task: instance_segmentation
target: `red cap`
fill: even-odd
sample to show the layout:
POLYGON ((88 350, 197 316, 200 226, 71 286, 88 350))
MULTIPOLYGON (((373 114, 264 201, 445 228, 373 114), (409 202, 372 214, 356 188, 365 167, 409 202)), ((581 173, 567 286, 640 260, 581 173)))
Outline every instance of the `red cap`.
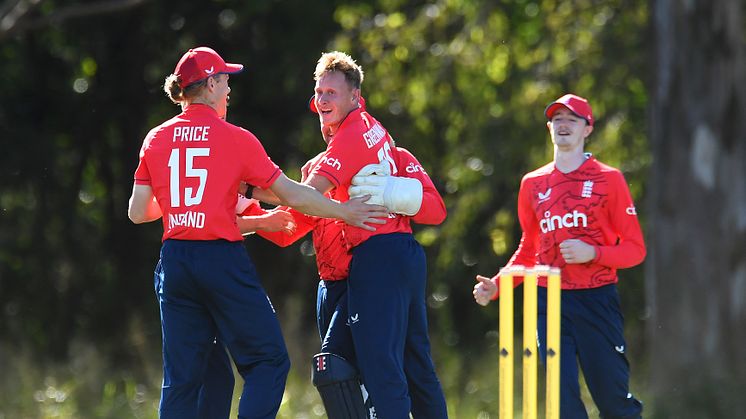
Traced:
MULTIPOLYGON (((315 95, 312 95, 309 100, 309 108, 313 113, 317 113, 318 115, 318 111, 315 102, 315 95)), ((359 101, 359 105, 364 111, 365 109, 365 99, 361 96, 360 96, 359 101)))
POLYGON ((188 51, 182 56, 173 73, 179 77, 179 85, 183 89, 210 76, 222 73, 233 74, 243 71, 243 65, 239 64, 226 63, 217 52, 208 47, 198 47, 188 51))
POLYGON ((593 126, 594 120, 591 107, 586 99, 573 94, 566 94, 547 106, 544 113, 547 119, 551 119, 555 112, 562 107, 565 107, 579 117, 585 119, 590 126, 593 126))

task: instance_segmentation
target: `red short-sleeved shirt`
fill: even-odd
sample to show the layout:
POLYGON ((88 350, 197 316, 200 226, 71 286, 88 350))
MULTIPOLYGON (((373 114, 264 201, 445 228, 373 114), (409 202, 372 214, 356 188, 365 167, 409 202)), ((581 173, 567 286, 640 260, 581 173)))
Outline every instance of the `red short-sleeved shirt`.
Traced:
MULTIPOLYGON (((329 180, 335 187, 332 191, 333 198, 341 202, 349 200, 348 190, 352 177, 368 164, 388 161, 391 165, 391 172, 394 176, 398 175, 399 169, 396 163, 398 152, 390 135, 381 124, 361 108, 359 108, 349 113, 328 145, 326 152, 318 160, 310 173, 323 176, 329 180)), ((342 228, 347 247, 351 249, 374 235, 412 231, 407 217, 396 214, 390 214, 386 224, 376 226, 376 230, 372 232, 356 227, 344 224, 342 228)))
MULTIPOLYGON (((257 234, 281 246, 286 246, 306 235, 309 231, 313 231, 313 243, 316 255, 316 261, 320 278, 326 280, 342 280, 348 277, 350 264, 352 256, 346 245, 343 235, 343 223, 337 223, 336 220, 309 216, 290 209, 296 223, 296 229, 293 235, 289 236, 282 232, 269 232, 258 231, 257 234)), ((445 204, 430 178, 418 161, 409 151, 397 146, 396 163, 400 170, 399 176, 418 179, 423 187, 423 198, 420 210, 410 219, 421 224, 441 224, 446 217, 446 211, 445 204)), ((256 215, 264 213, 257 205, 246 210, 242 215, 256 215)))
POLYGON ((241 180, 258 187, 267 188, 283 173, 270 159, 258 139, 250 132, 220 119, 213 108, 200 104, 191 104, 185 111, 151 130, 146 137, 141 148, 139 164, 134 176, 136 184, 151 186, 163 214, 164 239, 241 241, 242 237, 236 224, 235 213, 238 187, 241 180))

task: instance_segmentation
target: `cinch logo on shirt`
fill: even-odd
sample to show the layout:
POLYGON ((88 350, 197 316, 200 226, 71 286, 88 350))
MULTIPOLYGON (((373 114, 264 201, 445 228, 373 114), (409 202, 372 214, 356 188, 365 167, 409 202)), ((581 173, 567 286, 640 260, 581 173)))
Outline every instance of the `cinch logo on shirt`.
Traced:
POLYGON ((377 122, 372 128, 363 134, 363 137, 367 146, 369 149, 373 147, 381 141, 385 137, 386 133, 385 129, 377 122))
POLYGON ((338 171, 341 170, 341 163, 339 159, 327 157, 325 156, 326 157, 322 157, 320 164, 325 164, 330 166, 338 171))
POLYGON ((552 216, 549 210, 544 213, 544 218, 540 222, 540 227, 542 232, 545 233, 553 231, 557 229, 576 227, 580 227, 582 221, 582 227, 587 227, 587 216, 583 213, 582 213, 574 209, 572 213, 567 213, 562 216, 556 215, 552 216))
POLYGON ((424 169, 421 165, 416 165, 412 162, 410 162, 406 169, 405 169, 407 173, 414 173, 421 172, 425 173, 424 169))

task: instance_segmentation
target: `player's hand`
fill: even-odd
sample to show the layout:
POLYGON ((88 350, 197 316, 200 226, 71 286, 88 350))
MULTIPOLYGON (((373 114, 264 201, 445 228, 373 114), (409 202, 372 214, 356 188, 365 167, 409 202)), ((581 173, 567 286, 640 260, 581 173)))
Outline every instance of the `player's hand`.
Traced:
POLYGON ((305 181, 309 175, 312 169, 313 168, 324 153, 325 152, 321 152, 311 159, 304 164, 301 169, 301 183, 305 182, 305 181))
POLYGON ((350 225, 362 228, 369 231, 375 231, 375 227, 370 226, 367 224, 384 224, 388 215, 388 211, 385 206, 367 204, 366 202, 370 198, 369 194, 364 196, 353 198, 341 204, 345 207, 347 215, 343 218, 346 223, 350 225))
POLYGON ((596 258, 596 253, 595 247, 578 239, 568 239, 559 244, 559 248, 560 252, 567 264, 580 264, 589 262, 596 258))
POLYGON ((481 305, 486 306, 491 301, 493 296, 498 292, 498 288, 494 280, 490 278, 479 275, 477 275, 476 278, 478 282, 474 287, 473 291, 473 295, 476 302, 481 305))
POLYGON ((261 221, 259 224, 259 228, 264 231, 271 232, 283 232, 288 235, 292 235, 294 233, 296 226, 293 216, 288 211, 276 209, 258 217, 261 221))

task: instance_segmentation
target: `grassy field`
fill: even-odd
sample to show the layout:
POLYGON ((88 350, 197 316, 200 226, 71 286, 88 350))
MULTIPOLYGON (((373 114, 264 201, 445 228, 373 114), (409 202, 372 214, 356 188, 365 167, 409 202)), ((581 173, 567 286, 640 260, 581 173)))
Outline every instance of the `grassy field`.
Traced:
MULTIPOLYGON (((0 350, 1 358, 0 419, 103 418, 120 419, 129 418, 156 419, 161 376, 160 354, 146 354, 137 365, 124 368, 113 366, 92 346, 79 345, 69 362, 55 365, 43 364, 19 351, 0 350)), ((498 409, 497 354, 490 347, 481 357, 453 352, 435 354, 438 372, 446 394, 450 417, 456 419, 496 419, 498 409)), ((310 383, 310 360, 294 362, 278 417, 284 419, 305 419, 326 417, 319 396, 310 383)), ((518 360, 515 369, 515 417, 519 419, 521 411, 521 381, 518 360)), ((539 372, 539 416, 543 415, 543 373, 539 372)), ((633 389, 650 407, 650 401, 644 397, 645 389, 638 381, 633 383, 633 389)), ((242 379, 237 376, 233 408, 235 416, 242 379)), ((599 417, 586 391, 586 403, 590 417, 599 417)), ((634 379, 643 375, 635 372, 634 379)))

